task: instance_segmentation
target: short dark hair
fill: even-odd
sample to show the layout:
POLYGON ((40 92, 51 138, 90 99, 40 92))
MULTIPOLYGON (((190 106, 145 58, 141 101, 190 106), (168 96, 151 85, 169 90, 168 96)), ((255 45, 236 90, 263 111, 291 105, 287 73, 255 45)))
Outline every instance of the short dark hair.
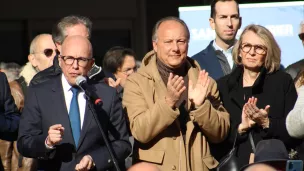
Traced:
POLYGON ((132 56, 136 59, 136 55, 134 51, 132 49, 126 48, 119 46, 115 46, 108 50, 105 55, 103 61, 103 69, 107 71, 112 73, 116 73, 118 69, 118 68, 122 67, 124 60, 127 55, 132 56))
POLYGON ((67 16, 59 20, 54 26, 52 30, 52 38, 54 42, 54 43, 58 43, 62 44, 66 36, 67 36, 65 32, 67 27, 70 27, 78 24, 82 24, 87 28, 89 39, 91 36, 92 23, 91 20, 88 18, 83 16, 73 15, 69 15, 71 16, 67 16))
POLYGON ((236 2, 238 10, 239 15, 240 14, 239 9, 239 5, 238 0, 213 0, 211 3, 211 12, 210 16, 211 18, 215 18, 216 14, 216 12, 215 7, 217 2, 221 2, 234 1, 236 2))
POLYGON ((156 41, 157 39, 157 33, 159 28, 161 24, 162 23, 166 21, 175 21, 183 25, 187 33, 188 42, 190 39, 190 32, 188 27, 185 22, 181 19, 177 17, 171 16, 168 17, 166 17, 159 20, 155 25, 152 31, 152 41, 156 41))

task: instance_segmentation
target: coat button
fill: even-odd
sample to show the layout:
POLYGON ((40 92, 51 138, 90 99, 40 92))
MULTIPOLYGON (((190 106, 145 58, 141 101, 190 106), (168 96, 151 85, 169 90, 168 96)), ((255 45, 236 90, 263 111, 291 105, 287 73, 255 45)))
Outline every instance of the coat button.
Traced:
POLYGON ((172 137, 174 141, 175 139, 176 141, 176 137, 172 137))
POLYGON ((172 167, 172 170, 176 170, 176 166, 174 164, 172 167))

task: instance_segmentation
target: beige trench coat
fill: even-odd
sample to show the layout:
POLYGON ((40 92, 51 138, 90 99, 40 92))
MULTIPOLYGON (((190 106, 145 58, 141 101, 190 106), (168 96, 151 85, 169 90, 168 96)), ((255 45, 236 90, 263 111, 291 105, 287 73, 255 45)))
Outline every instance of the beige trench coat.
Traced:
MULTIPOLYGON (((156 56, 154 52, 149 52, 143 60, 141 67, 138 72, 130 76, 127 81, 124 89, 123 104, 127 112, 130 123, 130 127, 132 134, 136 140, 134 148, 134 160, 154 163, 163 171, 175 170, 184 171, 207 171, 215 167, 219 164, 210 153, 208 142, 218 143, 224 140, 229 130, 229 115, 222 105, 215 81, 211 77, 210 85, 208 89, 208 96, 204 103, 189 113, 191 120, 187 123, 186 142, 182 137, 178 121, 179 109, 174 110, 167 105, 165 101, 166 87, 157 69, 156 62, 156 56)), ((197 62, 187 57, 187 64, 192 66, 188 73, 188 77, 195 84, 197 80, 200 68, 197 62)))

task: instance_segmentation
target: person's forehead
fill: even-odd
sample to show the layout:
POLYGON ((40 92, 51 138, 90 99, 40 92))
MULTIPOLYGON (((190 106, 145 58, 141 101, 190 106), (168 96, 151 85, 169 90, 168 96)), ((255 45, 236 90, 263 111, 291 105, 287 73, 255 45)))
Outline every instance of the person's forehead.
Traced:
POLYGON ((89 34, 88 35, 88 30, 85 25, 81 24, 77 24, 66 28, 66 37, 71 36, 82 36, 88 38, 89 34))
POLYGON ((242 41, 243 43, 247 42, 247 43, 249 42, 255 44, 259 44, 263 43, 263 40, 258 36, 260 35, 258 35, 252 31, 248 30, 250 31, 245 32, 242 37, 242 41))
POLYGON ((238 14, 238 12, 237 3, 234 1, 223 1, 225 2, 220 1, 216 3, 215 8, 216 15, 229 15, 238 14))
POLYGON ((76 57, 80 55, 82 57, 88 57, 88 56, 90 53, 90 45, 89 43, 84 41, 84 40, 74 39, 69 41, 68 41, 63 44, 62 49, 62 55, 67 55, 74 56, 76 57))
POLYGON ((132 67, 136 65, 135 58, 133 56, 127 55, 124 59, 123 66, 121 67, 128 67, 132 66, 132 67))
POLYGON ((181 32, 181 33, 186 35, 187 34, 186 31, 185 27, 180 23, 176 21, 172 20, 168 20, 170 21, 165 21, 159 26, 158 33, 161 36, 166 36, 167 33, 176 32, 181 32))
POLYGON ((54 49, 56 48, 52 40, 51 36, 44 36, 40 38, 39 38, 36 45, 36 50, 41 50, 42 48, 42 50, 47 48, 54 49))

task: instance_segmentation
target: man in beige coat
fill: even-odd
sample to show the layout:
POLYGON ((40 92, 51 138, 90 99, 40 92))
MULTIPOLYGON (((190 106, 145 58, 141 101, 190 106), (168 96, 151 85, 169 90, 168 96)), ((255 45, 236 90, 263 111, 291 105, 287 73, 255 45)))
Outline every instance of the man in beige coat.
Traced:
POLYGON ((200 70, 198 63, 187 56, 188 44, 190 36, 189 31, 185 23, 181 20, 175 17, 167 17, 157 22, 154 28, 153 35, 153 45, 154 51, 149 52, 144 58, 141 66, 139 70, 128 78, 125 87, 123 99, 123 104, 128 114, 132 134, 136 140, 134 147, 134 161, 141 161, 153 163, 163 171, 175 170, 184 171, 207 171, 216 167, 218 163, 210 153, 208 142, 217 143, 225 139, 229 129, 229 115, 222 105, 219 96, 216 83, 212 78, 208 77, 208 73, 200 70))

